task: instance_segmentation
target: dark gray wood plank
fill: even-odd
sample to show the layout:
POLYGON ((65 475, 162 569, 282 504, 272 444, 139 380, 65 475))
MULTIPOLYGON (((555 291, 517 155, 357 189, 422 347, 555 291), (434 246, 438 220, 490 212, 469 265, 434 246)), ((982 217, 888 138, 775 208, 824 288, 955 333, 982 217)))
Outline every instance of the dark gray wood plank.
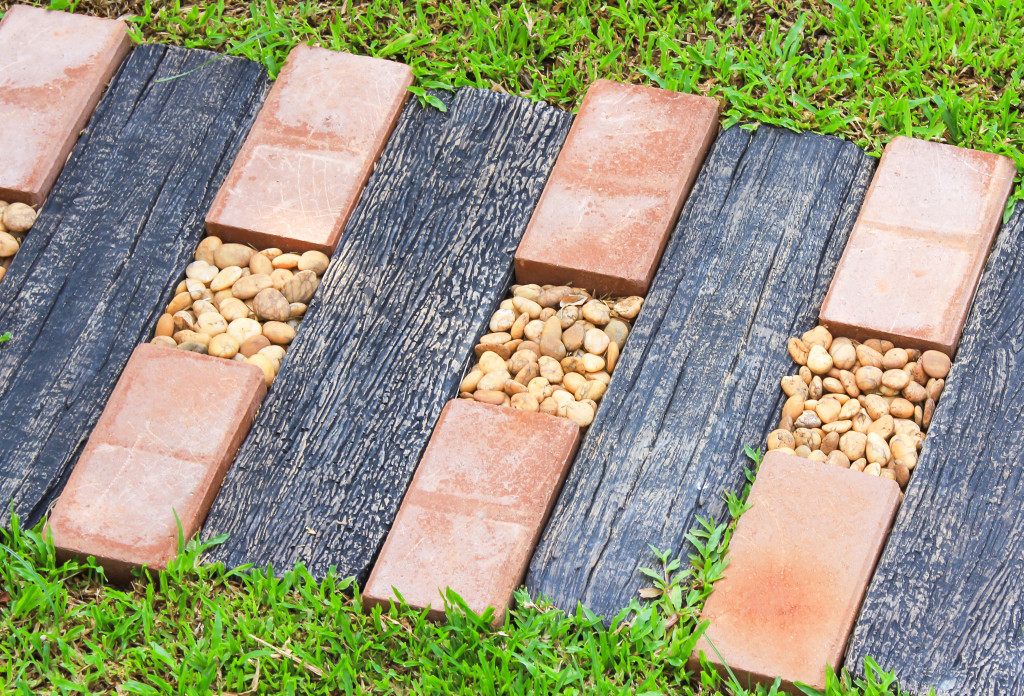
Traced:
POLYGON ((680 554, 687 552, 684 534, 696 525, 695 515, 725 518, 724 491, 739 491, 744 481, 744 445, 758 446, 777 421, 782 402, 779 379, 793 368, 785 346, 788 336, 812 327, 874 167, 873 161, 854 145, 832 138, 762 127, 755 134, 735 127, 719 135, 681 217, 599 413, 585 439, 531 565, 526 585, 533 594, 543 594, 568 611, 582 603, 609 620, 646 584, 637 569, 656 565, 648 544, 680 554))
POLYGON ((157 319, 203 231, 204 215, 256 113, 268 85, 264 71, 257 63, 199 51, 143 45, 134 49, 109 87, 0 287, 0 326, 15 337, 0 347, 0 523, 8 524, 11 509, 29 523, 37 521, 63 485, 133 348, 150 336, 157 319))
POLYGON ((394 518, 414 470, 444 403, 456 394, 458 375, 511 273, 513 255, 572 119, 570 115, 545 105, 482 90, 464 89, 457 93, 448 116, 412 105, 405 111, 367 187, 277 379, 226 480, 204 528, 205 537, 228 532, 229 540, 212 551, 212 558, 233 565, 248 563, 286 568, 301 560, 319 578, 333 565, 344 576, 354 575, 363 582, 394 518))
POLYGON ((953 366, 904 501, 866 597, 848 649, 847 667, 862 675, 864 656, 872 656, 884 669, 895 670, 902 689, 925 695, 933 686, 938 694, 1006 695, 1024 693, 1024 460, 1024 228, 1024 206, 1018 206, 1013 218, 1002 228, 990 256, 953 366))

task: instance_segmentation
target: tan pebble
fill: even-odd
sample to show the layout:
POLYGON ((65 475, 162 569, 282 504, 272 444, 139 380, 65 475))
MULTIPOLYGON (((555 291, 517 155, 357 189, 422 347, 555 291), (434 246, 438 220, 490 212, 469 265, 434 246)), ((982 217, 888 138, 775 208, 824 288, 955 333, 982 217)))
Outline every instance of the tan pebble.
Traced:
POLYGON ((581 325, 574 325, 564 331, 562 335, 562 340, 563 344, 568 351, 575 351, 582 347, 584 338, 587 330, 581 325))
POLYGON ((809 411, 805 410, 794 422, 794 425, 798 428, 816 428, 821 426, 822 422, 819 416, 813 411, 809 411))
POLYGON ((559 360, 565 357, 566 351, 561 339, 562 331, 559 320, 553 316, 545 322, 540 341, 541 354, 559 360))
POLYGON ((172 314, 164 313, 158 320, 156 327, 155 334, 157 336, 161 336, 168 337, 172 336, 175 330, 175 323, 172 314))
POLYGON ((262 328, 259 322, 255 320, 247 318, 241 318, 231 321, 228 325, 227 331, 241 346, 250 336, 262 335, 262 328))
POLYGON ((868 429, 873 421, 864 409, 861 409, 853 419, 852 428, 858 432, 866 433, 868 429))
POLYGON ((850 468, 851 463, 848 457, 840 450, 835 449, 828 453, 826 462, 830 465, 837 466, 844 468, 850 468))
POLYGON ((200 252, 203 252, 204 258, 207 254, 209 257, 207 262, 213 265, 213 258, 215 251, 224 244, 219 237, 210 235, 206 237, 199 242, 196 253, 196 260, 200 260, 200 252))
POLYGON ((174 339, 170 336, 162 335, 157 335, 151 339, 150 343, 164 347, 175 348, 177 344, 174 339))
POLYGON ((551 397, 547 397, 541 401, 539 411, 549 415, 557 415, 558 406, 557 402, 551 397))
POLYGON ((856 351, 857 359, 860 363, 862 367, 871 367, 881 370, 883 363, 883 355, 866 344, 862 344, 856 347, 856 351))
POLYGON ((329 257, 321 251, 311 250, 305 252, 301 255, 297 264, 297 268, 301 271, 310 270, 318 276, 321 276, 328 268, 330 261, 329 257))
POLYGON ((851 461, 863 457, 866 449, 867 440, 867 436, 862 433, 854 431, 850 431, 841 435, 840 439, 839 448, 851 461))
POLYGON ((883 355, 882 366, 885 370, 896 369, 902 369, 909 361, 909 355, 906 350, 899 348, 892 348, 883 355))
POLYGON ((789 416, 794 419, 798 417, 804 410, 804 406, 805 400, 803 395, 798 393, 788 397, 782 408, 782 413, 789 416))
POLYGON ((595 381, 593 380, 600 381, 607 385, 610 383, 611 377, 607 372, 602 370, 603 371, 591 372, 586 372, 585 376, 588 380, 595 381))
POLYGON ((271 345, 261 348, 257 353, 267 356, 279 364, 282 362, 286 354, 286 350, 284 347, 277 345, 271 345))
POLYGON ((185 290, 191 297, 193 301, 202 299, 207 288, 201 281, 191 278, 186 278, 185 282, 185 290))
POLYGON ((196 317, 190 310, 183 310, 173 314, 173 328, 175 332, 185 330, 196 331, 196 317))
POLYGON ((909 484, 910 476, 910 469, 902 462, 896 461, 893 466, 894 477, 901 489, 905 490, 909 484))
POLYGON ((216 277, 219 272, 218 268, 203 261, 196 261, 186 266, 186 277, 200 282, 205 285, 209 283, 216 277))
POLYGON ((620 316, 626 319, 631 320, 637 316, 644 302, 643 298, 638 296, 631 296, 618 300, 613 306, 613 311, 620 316))
POLYGON ((212 337, 223 333, 227 331, 228 323, 222 315, 209 312, 201 315, 196 319, 195 325, 198 332, 212 337))
POLYGON ((559 405, 559 407, 563 407, 575 402, 575 399, 573 395, 563 389, 557 389, 552 394, 553 397, 559 405))
POLYGON ((573 289, 566 286, 555 286, 542 291, 536 300, 541 306, 546 308, 555 307, 566 295, 573 294, 573 289))
POLYGON ((944 388, 944 379, 930 378, 925 389, 926 397, 936 401, 938 401, 944 388))
POLYGON ((20 250, 20 244, 14 236, 4 231, 0 231, 0 257, 12 257, 20 250))
POLYGON ((214 264, 217 268, 222 269, 232 266, 242 267, 247 266, 255 250, 246 245, 237 243, 223 243, 214 250, 214 264))
POLYGON ((889 403, 886 399, 876 394, 871 394, 864 396, 861 402, 865 410, 873 421, 881 417, 888 414, 890 410, 889 403))
POLYGON ((301 258, 300 254, 290 253, 285 253, 272 258, 272 264, 275 269, 280 269, 289 270, 297 268, 301 258))
POLYGON ((228 359, 232 358, 238 353, 239 345, 234 338, 224 332, 213 337, 209 344, 208 351, 211 356, 228 359))
POLYGON ((910 373, 913 381, 921 385, 925 385, 929 379, 923 369, 921 361, 907 364, 914 366, 910 373))
POLYGON ((825 349, 820 346, 816 345, 811 347, 811 351, 807 355, 807 366, 814 375, 823 375, 829 371, 833 365, 833 361, 831 361, 831 357, 825 349))
POLYGON ((179 344, 189 342, 196 343, 200 343, 207 346, 211 337, 207 334, 200 333, 195 331, 187 330, 183 330, 175 332, 173 339, 179 344))
POLYGON ((809 385, 812 381, 814 376, 810 369, 805 366, 800 366, 798 372, 799 377, 802 379, 805 384, 809 385))
POLYGON ((242 269, 237 266, 230 266, 221 270, 211 282, 209 286, 212 291, 216 292, 230 288, 234 283, 242 277, 242 269))
POLYGON ((831 394, 845 394, 845 388, 841 380, 835 377, 827 377, 822 380, 823 387, 825 391, 831 394))
POLYGON ((843 405, 839 417, 840 420, 852 420, 860 410, 861 406, 859 402, 855 399, 851 399, 844 404, 843 405))
POLYGON ((504 344, 499 344, 489 343, 485 344, 481 343, 474 347, 474 351, 478 358, 488 351, 497 353, 503 360, 509 359, 513 351, 504 344))
MULTIPOLYGON (((250 337, 240 344, 239 353, 247 358, 258 353, 262 349, 270 346, 270 340, 261 334, 250 336, 250 337)), ((226 335, 232 335, 230 333, 226 335)))
POLYGON ((520 314, 515 321, 509 331, 510 336, 513 338, 519 339, 523 338, 526 327, 530 320, 528 315, 524 314, 520 314))
POLYGON ((887 351, 883 346, 882 341, 878 339, 872 338, 864 341, 863 344, 882 355, 887 351))
POLYGON ((918 445, 915 437, 908 434, 896 434, 891 437, 889 444, 893 459, 905 460, 911 457, 916 457, 918 445))
POLYGON ((885 439, 875 432, 867 433, 867 439, 865 453, 868 462, 880 465, 886 464, 891 456, 891 452, 885 439))
POLYGON ((843 386, 846 393, 852 397, 856 397, 860 394, 860 390, 857 384, 854 373, 847 370, 841 370, 839 379, 843 386))
POLYGON ((295 339, 295 331, 291 326, 286 323, 275 321, 268 321, 263 326, 263 335, 267 337, 272 344, 283 345, 288 345, 295 339))
MULTIPOLYGON (((239 318, 244 318, 249 316, 249 308, 241 301, 234 297, 230 297, 221 301, 215 310, 219 313, 229 322, 239 318)), ((196 312, 199 313, 199 303, 195 303, 194 307, 196 312)), ((212 308, 212 303, 207 302, 204 306, 204 310, 208 304, 212 308)))
POLYGON ((281 292, 273 288, 267 288, 260 291, 253 300, 253 307, 258 319, 268 321, 276 321, 283 322, 288 320, 290 316, 290 307, 288 302, 281 292))
POLYGON ((823 430, 829 433, 833 432, 842 434, 848 431, 852 428, 852 420, 848 419, 842 419, 823 425, 823 430))
POLYGON ((603 381, 597 380, 589 380, 575 393, 577 400, 589 400, 599 401, 605 393, 607 386, 603 381))
POLYGON ((574 402, 566 405, 566 417, 574 422, 581 427, 588 427, 592 422, 595 415, 595 410, 587 403, 574 402))
POLYGON ((794 456, 796 455, 794 448, 781 447, 774 451, 783 454, 787 455, 794 456))
POLYGON ((781 448, 795 448, 795 440, 792 433, 783 429, 777 429, 770 433, 767 440, 767 449, 771 451, 781 448))
POLYGON ((181 343, 177 344, 177 348, 180 350, 192 352, 200 354, 207 354, 208 350, 208 346, 200 342, 190 341, 186 341, 181 343))
POLYGON ((795 448, 795 455, 801 457, 805 458, 809 458, 812 450, 809 446, 805 445, 800 445, 795 448))
POLYGON ((874 421, 868 428, 867 433, 869 436, 873 433, 880 435, 883 439, 887 440, 894 433, 894 420, 892 416, 887 414, 874 421))
POLYGON ((827 460, 827 455, 820 450, 813 450, 807 457, 808 459, 822 463, 825 463, 827 460))
POLYGON ((599 372, 605 369, 606 365, 606 360, 598 355, 591 353, 585 353, 579 358, 582 362, 584 373, 588 373, 599 372))
MULTIPOLYGON (((931 399, 928 399, 925 404, 922 410, 922 418, 921 427, 926 431, 930 426, 936 405, 935 401, 931 399)), ((915 416, 916 414, 916 408, 920 408, 919 406, 915 408, 915 416)))
POLYGON ((613 373, 618 361, 620 349, 615 342, 611 342, 605 354, 606 365, 606 369, 609 373, 613 373))
POLYGON ((514 306, 511 299, 504 299, 499 305, 498 309, 506 310, 514 312, 514 306))
POLYGON ((824 392, 821 377, 816 374, 808 385, 808 396, 812 399, 820 399, 824 392))
POLYGON ((782 389, 787 396, 792 396, 799 393, 802 397, 806 397, 808 393, 808 385, 798 376, 792 375, 781 378, 781 385, 782 389))
POLYGON ((867 460, 863 458, 859 458, 851 463, 850 469, 860 472, 863 472, 867 465, 867 460))
POLYGON ((187 279, 178 283, 175 289, 173 294, 177 295, 188 291, 187 279))
POLYGON ((504 392, 511 397, 517 394, 527 392, 527 387, 524 385, 512 379, 505 381, 503 389, 504 392))
POLYGON ((553 385, 561 382, 563 377, 563 370, 558 360, 548 356, 541 356, 539 360, 540 375, 553 385))
POLYGON ((230 290, 233 296, 239 299, 245 300, 253 298, 261 291, 273 287, 273 282, 269 275, 261 274, 254 274, 240 279, 234 283, 230 290))
POLYGON ((480 357, 478 368, 485 374, 506 371, 508 367, 505 360, 496 353, 492 351, 486 351, 480 357))
POLYGON ((589 382, 584 375, 575 372, 563 373, 562 384, 572 393, 576 394, 579 389, 589 382))
POLYGON ((913 420, 907 419, 894 419, 894 430, 897 435, 909 435, 912 437, 916 437, 921 434, 921 430, 917 423, 913 420))
POLYGON ((513 408, 530 412, 535 412, 539 411, 539 404, 537 400, 532 394, 526 393, 517 393, 511 397, 510 403, 513 408))
POLYGON ((920 361, 923 369, 927 376, 931 378, 944 379, 948 374, 951 368, 951 362, 948 356, 938 351, 932 350, 927 350, 922 353, 920 361))
POLYGON ((814 431, 806 428, 796 428, 793 432, 795 442, 797 446, 805 446, 810 450, 816 448, 815 437, 814 431))
POLYGON ((543 401, 546 396, 547 389, 550 386, 547 380, 539 376, 532 379, 527 383, 528 391, 536 397, 539 401, 543 401))
POLYGON ((2 219, 3 225, 9 232, 16 233, 24 233, 30 230, 34 224, 37 216, 36 211, 30 206, 26 204, 18 202, 14 202, 7 205, 3 210, 2 219))
POLYGON ((862 366, 855 374, 856 382, 859 389, 865 392, 877 390, 881 383, 883 374, 880 368, 872 366, 862 366))
POLYGON ((514 286, 513 291, 513 295, 516 296, 525 297, 536 302, 540 296, 542 289, 538 284, 526 284, 522 285, 514 286))
POLYGON ((793 361, 800 365, 806 365, 809 355, 810 347, 799 338, 793 337, 787 341, 787 349, 793 361))
POLYGON ((277 367, 272 359, 264 355, 258 353, 246 359, 246 363, 257 367, 263 372, 266 386, 270 387, 276 377, 277 367))
POLYGON ((492 316, 489 322, 490 331, 495 332, 507 332, 513 325, 516 319, 515 311, 506 309, 498 309, 492 316))
POLYGON ((478 368, 474 368, 464 377, 460 383, 459 392, 473 392, 477 387, 480 380, 484 375, 482 370, 478 368))
POLYGON ((186 292, 175 296, 166 308, 166 312, 173 315, 180 311, 187 309, 192 305, 192 297, 186 292))
POLYGON ((900 418, 908 418, 913 417, 914 409, 914 405, 909 400, 902 398, 895 398, 889 405, 889 411, 893 417, 900 418))
POLYGON ((291 270, 285 269, 275 269, 269 276, 271 281, 272 287, 280 291, 282 290, 289 280, 293 278, 295 274, 291 270))
POLYGON ((857 361, 856 351, 853 345, 847 340, 841 342, 835 340, 829 350, 830 355, 833 361, 833 365, 840 370, 850 370, 857 361))
POLYGON ((280 248, 273 247, 264 249, 259 252, 264 255, 269 259, 272 260, 284 253, 280 248))
POLYGON ((842 407, 835 399, 826 399, 819 402, 815 408, 815 413, 820 419, 821 423, 827 424, 836 421, 841 411, 842 407))
POLYGON ((545 325, 545 322, 537 320, 533 320, 528 322, 524 330, 524 334, 527 339, 534 342, 540 343, 545 325))
POLYGON ((590 300, 583 305, 581 312, 583 318, 592 323, 596 326, 601 327, 609 323, 610 319, 610 313, 609 309, 605 303, 598 300, 590 300))
POLYGON ((616 344, 620 351, 623 349, 629 334, 629 327, 625 322, 619 319, 611 319, 602 329, 608 336, 611 342, 616 344))
POLYGON ((587 372, 582 358, 575 356, 569 356, 560 360, 560 364, 564 372, 576 372, 580 374, 584 374, 587 372))
POLYGON ((892 480, 896 479, 895 471, 890 468, 882 468, 880 471, 880 477, 892 480))
POLYGON ((902 394, 905 399, 913 403, 922 403, 928 396, 927 389, 917 382, 915 381, 911 381, 902 389, 902 394))
POLYGON ((502 390, 506 381, 511 380, 511 375, 505 370, 495 372, 485 373, 477 385, 478 390, 502 390))
POLYGON ((531 350, 519 350, 511 356, 508 368, 511 373, 515 374, 530 364, 538 361, 539 356, 531 350))
POLYGON ((817 345, 828 351, 833 341, 833 337, 826 327, 819 325, 804 333, 801 337, 804 343, 811 347, 817 345))
POLYGON ((264 253, 256 253, 251 256, 248 264, 248 268, 252 275, 265 275, 269 278, 274 269, 270 259, 264 253))
POLYGON ((884 372, 882 378, 882 385, 897 393, 906 387, 911 382, 910 378, 904 371, 897 369, 891 369, 884 372))
POLYGON ((583 342, 583 346, 587 351, 593 355, 603 355, 608 348, 608 345, 611 341, 605 333, 599 329, 591 329, 584 337, 583 342))
POLYGON ((556 315, 559 319, 563 331, 567 330, 575 324, 579 319, 579 308, 575 306, 568 306, 559 309, 556 315))
POLYGON ((517 296, 512 299, 513 307, 516 312, 527 314, 531 320, 539 317, 543 308, 537 302, 521 296, 517 296))

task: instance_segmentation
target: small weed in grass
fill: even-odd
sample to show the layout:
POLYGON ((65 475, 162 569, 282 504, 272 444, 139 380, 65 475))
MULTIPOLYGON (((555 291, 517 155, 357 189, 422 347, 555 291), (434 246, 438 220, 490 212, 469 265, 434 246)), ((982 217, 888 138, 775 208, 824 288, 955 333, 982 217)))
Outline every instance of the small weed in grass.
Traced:
MULTIPOLYGON (((725 554, 734 525, 704 521, 692 532, 689 562, 681 562, 669 552, 656 551, 657 567, 645 571, 652 585, 607 625, 584 606, 568 614, 518 591, 515 607, 499 630, 490 629, 491 613, 475 616, 455 593, 447 593, 448 621, 436 625, 424 614, 402 606, 364 612, 355 583, 331 575, 317 583, 301 565, 282 574, 247 568, 230 571, 200 562, 206 546, 191 541, 164 573, 140 574, 129 588, 108 587, 94 562, 58 562, 40 527, 23 531, 15 518, 11 529, 0 531, 0 678, 4 694, 118 693, 125 694, 322 694, 355 693, 404 694, 745 694, 741 687, 724 682, 711 670, 688 676, 685 664, 701 632, 698 615, 714 581, 726 568, 725 554)), ((893 677, 868 662, 866 679, 854 681, 846 673, 831 678, 828 696, 897 696, 893 677)), ((758 689, 749 693, 775 693, 774 689, 758 689)))

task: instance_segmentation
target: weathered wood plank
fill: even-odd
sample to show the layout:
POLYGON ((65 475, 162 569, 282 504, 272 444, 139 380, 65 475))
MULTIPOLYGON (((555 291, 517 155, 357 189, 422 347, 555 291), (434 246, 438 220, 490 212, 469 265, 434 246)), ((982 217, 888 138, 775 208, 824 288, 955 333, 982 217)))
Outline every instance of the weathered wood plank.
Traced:
POLYGON ((531 566, 526 585, 532 593, 545 595, 561 607, 573 610, 579 601, 607 619, 620 611, 645 583, 637 568, 656 565, 648 545, 683 554, 685 533, 695 526, 695 515, 723 518, 727 513, 722 493, 742 487, 746 462, 742 446, 759 444, 777 421, 783 399, 777 381, 792 368, 785 345, 788 336, 812 327, 872 172, 874 163, 859 148, 836 139, 763 127, 754 134, 735 127, 719 135, 678 224, 596 420, 589 430, 531 566))
POLYGON ((382 544, 443 405, 456 393, 459 371, 472 351, 473 342, 508 281, 514 254, 572 117, 548 106, 481 90, 465 89, 457 94, 447 115, 412 104, 406 109, 367 187, 277 379, 226 480, 204 529, 205 537, 229 532, 228 542, 213 549, 211 558, 235 565, 249 562, 286 568, 301 560, 319 577, 332 566, 365 582, 371 563, 382 544))
POLYGON ((1021 308, 1024 283, 1024 206, 1018 206, 1015 215, 1003 228, 992 251, 959 346, 959 350, 897 520, 861 610, 847 654, 847 667, 862 674, 864 656, 872 656, 884 669, 895 670, 902 688, 925 695, 933 686, 938 694, 1004 695, 1024 693, 1024 603, 1024 469, 1021 465, 1024 449, 1024 313, 1021 308))
POLYGON ((144 45, 134 50, 113 81, 0 287, 0 326, 14 335, 0 350, 0 523, 8 524, 11 509, 31 523, 38 519, 59 492, 135 345, 147 338, 203 231, 203 217, 260 104, 268 83, 259 64, 223 56, 206 65, 214 53, 144 45))

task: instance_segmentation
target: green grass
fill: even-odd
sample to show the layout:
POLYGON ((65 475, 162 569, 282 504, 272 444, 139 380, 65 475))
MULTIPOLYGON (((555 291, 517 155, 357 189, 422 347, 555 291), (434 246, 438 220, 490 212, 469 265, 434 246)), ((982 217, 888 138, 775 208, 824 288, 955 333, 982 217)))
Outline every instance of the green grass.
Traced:
MULTIPOLYGON (((704 522, 689 536, 694 551, 684 563, 656 551, 660 566, 647 572, 652 584, 606 628, 586 608, 569 615, 517 592, 517 606, 498 631, 490 629, 491 612, 476 617, 451 593, 448 622, 436 624, 408 608, 363 612, 356 585, 333 576, 318 583, 300 565, 277 578, 262 571, 238 572, 199 562, 204 548, 193 541, 165 572, 140 577, 127 589, 105 585, 95 562, 58 562, 40 530, 21 530, 16 521, 10 531, 0 531, 0 682, 10 694, 116 693, 121 694, 325 694, 346 693, 447 694, 746 694, 738 684, 721 681, 710 669, 689 677, 684 666, 701 631, 697 618, 712 582, 722 575, 733 524, 704 522)), ((895 678, 867 662, 868 680, 855 681, 845 674, 831 678, 828 696, 896 696, 895 678)), ((747 490, 727 497, 732 514, 742 512, 747 490)), ((776 693, 776 689, 758 689, 750 693, 776 693)))
POLYGON ((686 0, 645 0, 599 3, 582 0, 497 3, 377 0, 368 2, 200 3, 81 0, 52 0, 49 5, 114 16, 127 16, 136 38, 227 52, 260 61, 275 75, 291 46, 306 42, 410 63, 417 78, 416 92, 469 85, 497 89, 574 108, 593 79, 607 77, 718 97, 723 103, 725 125, 751 121, 845 137, 877 154, 891 137, 902 134, 1008 154, 1024 172, 1024 108, 1021 104, 1024 44, 1024 4, 1016 0, 811 0, 686 0))

